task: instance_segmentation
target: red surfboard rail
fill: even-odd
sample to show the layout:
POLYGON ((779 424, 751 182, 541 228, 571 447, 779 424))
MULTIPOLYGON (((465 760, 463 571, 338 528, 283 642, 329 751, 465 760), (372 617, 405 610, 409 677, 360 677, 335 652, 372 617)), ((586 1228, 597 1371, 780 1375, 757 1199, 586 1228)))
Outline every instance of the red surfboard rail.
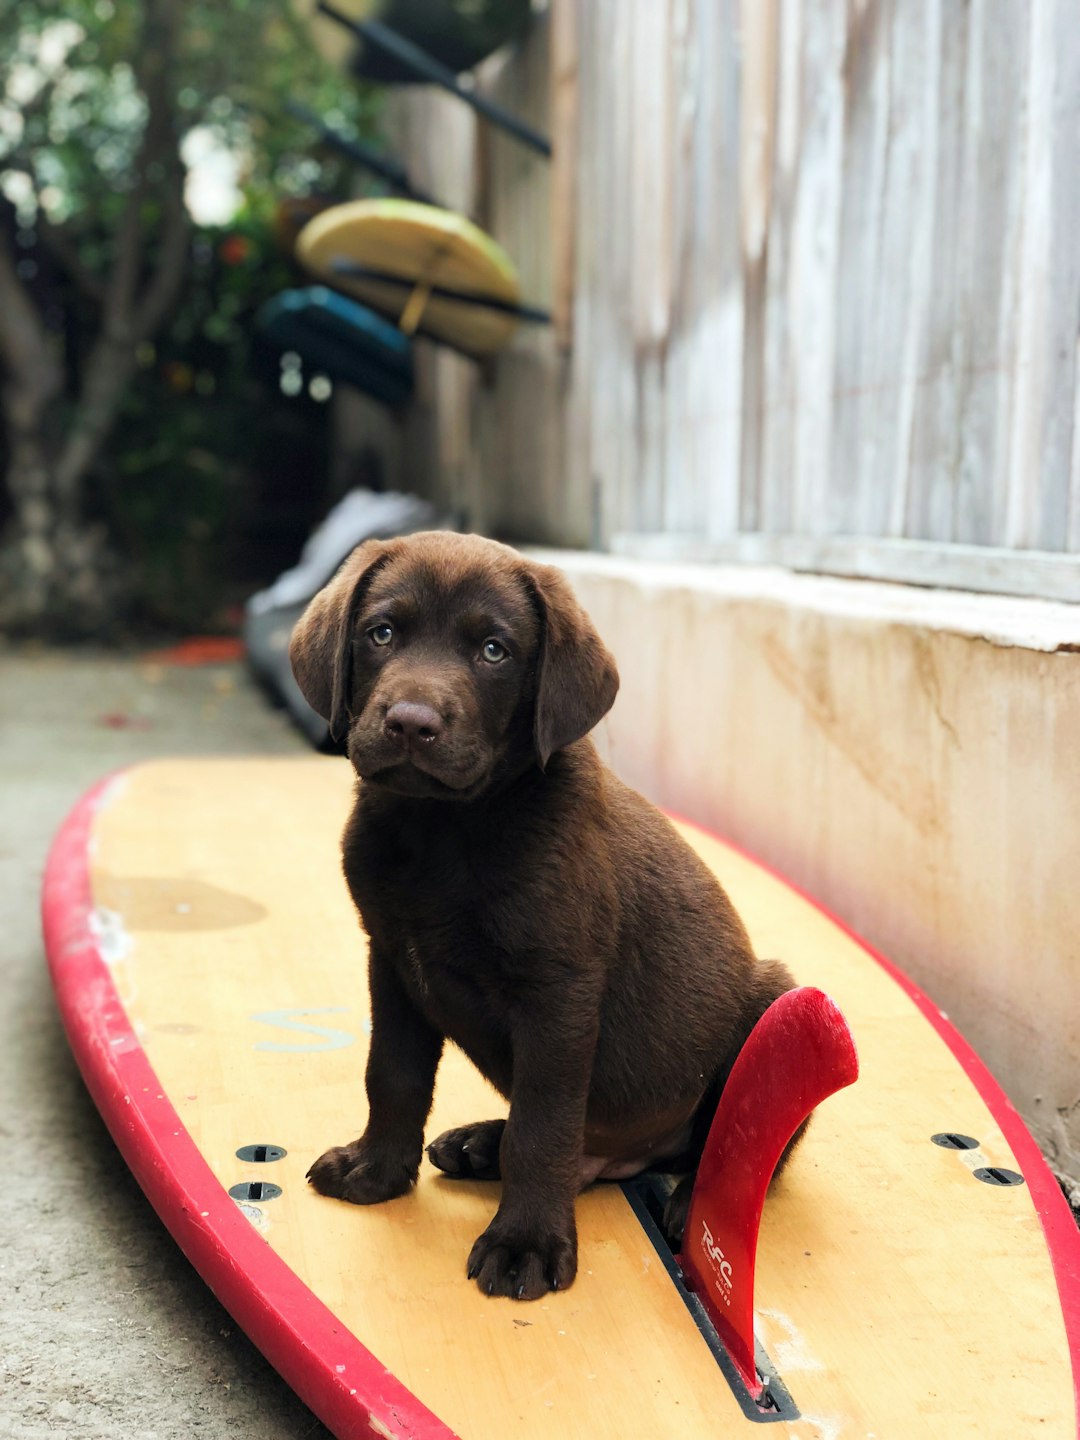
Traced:
POLYGON ((54 841, 44 873, 42 912, 47 957, 62 1021, 82 1076, 120 1151, 160 1218, 213 1292, 284 1379, 340 1440, 376 1435, 403 1440, 454 1440, 454 1432, 427 1408, 352 1335, 277 1255, 247 1220, 213 1174, 171 1103, 162 1095, 153 1070, 130 1023, 94 934, 89 849, 94 818, 124 771, 100 782, 76 804, 54 841))

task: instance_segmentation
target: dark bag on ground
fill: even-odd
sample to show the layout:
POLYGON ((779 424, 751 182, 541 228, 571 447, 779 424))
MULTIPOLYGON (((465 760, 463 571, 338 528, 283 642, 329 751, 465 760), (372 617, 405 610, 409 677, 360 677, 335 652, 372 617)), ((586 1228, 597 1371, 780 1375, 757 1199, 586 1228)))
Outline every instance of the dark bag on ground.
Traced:
POLYGON ((270 587, 250 597, 245 608, 244 636, 248 657, 256 676, 277 703, 281 703, 314 747, 332 753, 340 753, 343 747, 330 739, 328 723, 308 705, 293 677, 287 651, 293 627, 311 599, 328 582, 355 547, 367 539, 386 539, 423 530, 457 528, 429 502, 404 493, 350 490, 307 540, 297 565, 280 576, 270 587))

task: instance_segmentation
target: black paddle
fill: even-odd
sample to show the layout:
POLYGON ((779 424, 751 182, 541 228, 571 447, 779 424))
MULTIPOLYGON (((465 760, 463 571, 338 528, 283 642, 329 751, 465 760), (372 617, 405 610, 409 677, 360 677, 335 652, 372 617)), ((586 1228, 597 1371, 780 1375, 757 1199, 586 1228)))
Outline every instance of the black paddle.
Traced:
POLYGON ((437 204, 433 197, 413 186, 404 167, 396 158, 361 141, 345 136, 325 123, 318 114, 297 102, 287 99, 283 104, 287 112, 316 131, 322 141, 361 166, 385 179, 394 190, 408 198, 427 204, 437 204))
MULTIPOLYGON (((495 311, 512 316, 527 323, 551 324, 551 314, 541 309, 474 293, 464 292, 432 284, 428 289, 431 297, 495 311)), ((425 283, 421 279, 404 277, 343 258, 336 258, 329 263, 333 273, 347 278, 372 281, 398 286, 403 289, 412 290, 425 283)))
POLYGON ((466 88, 452 71, 420 47, 381 22, 353 20, 325 0, 319 0, 317 10, 354 33, 366 42, 386 52, 422 79, 440 86, 456 96, 497 126, 546 157, 551 155, 551 142, 498 104, 466 88))

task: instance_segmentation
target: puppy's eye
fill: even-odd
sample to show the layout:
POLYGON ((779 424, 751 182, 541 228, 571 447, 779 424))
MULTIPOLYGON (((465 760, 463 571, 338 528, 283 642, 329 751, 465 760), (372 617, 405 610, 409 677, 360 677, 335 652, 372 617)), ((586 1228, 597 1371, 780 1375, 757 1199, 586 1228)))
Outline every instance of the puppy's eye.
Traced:
POLYGON ((387 623, 383 623, 370 628, 367 633, 373 644, 378 647, 383 647, 389 644, 393 638, 394 634, 392 626, 387 623))
POLYGON ((487 639, 481 647, 481 657, 489 663, 494 664, 500 663, 509 657, 509 652, 497 639, 487 639))

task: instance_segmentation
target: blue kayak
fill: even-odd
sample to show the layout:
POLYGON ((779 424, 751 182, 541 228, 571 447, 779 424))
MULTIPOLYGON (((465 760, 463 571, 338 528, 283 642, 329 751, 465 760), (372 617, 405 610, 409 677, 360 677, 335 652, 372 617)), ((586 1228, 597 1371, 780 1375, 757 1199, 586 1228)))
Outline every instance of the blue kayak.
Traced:
POLYGON ((413 388, 412 346, 410 339, 389 322, 367 308, 321 285, 285 291, 267 302, 258 312, 257 323, 264 336, 282 351, 295 350, 308 367, 324 372, 333 380, 354 386, 391 406, 402 404, 411 396, 413 388))

